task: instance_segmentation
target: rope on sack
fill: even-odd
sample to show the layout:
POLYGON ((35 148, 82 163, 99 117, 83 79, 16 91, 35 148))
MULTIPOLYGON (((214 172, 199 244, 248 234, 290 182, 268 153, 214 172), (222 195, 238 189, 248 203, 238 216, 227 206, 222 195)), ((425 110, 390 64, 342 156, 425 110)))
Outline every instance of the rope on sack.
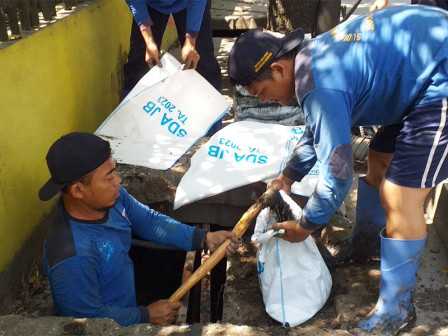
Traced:
POLYGON ((277 237, 276 244, 276 251, 279 268, 280 272, 279 273, 280 277, 281 297, 282 313, 283 327, 285 327, 287 323, 285 320, 286 319, 285 314, 284 296, 283 289, 282 272, 280 256, 279 248, 278 243, 279 243, 279 239, 277 237))

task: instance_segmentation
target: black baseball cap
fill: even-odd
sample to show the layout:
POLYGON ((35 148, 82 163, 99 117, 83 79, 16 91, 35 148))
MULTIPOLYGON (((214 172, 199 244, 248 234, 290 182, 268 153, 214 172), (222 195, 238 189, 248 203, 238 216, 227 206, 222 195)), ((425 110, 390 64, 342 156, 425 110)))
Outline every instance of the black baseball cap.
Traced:
POLYGON ((282 37, 276 36, 273 32, 260 28, 256 28, 243 33, 236 41, 229 54, 228 63, 228 75, 234 83, 244 86, 248 85, 273 63, 273 61, 297 47, 301 44, 304 38, 304 31, 301 29, 297 29, 290 33, 282 37))
POLYGON ((89 133, 75 132, 64 135, 51 146, 46 157, 47 165, 50 171, 51 177, 45 185, 39 190, 39 198, 43 201, 47 201, 51 199, 69 183, 82 177, 93 171, 109 159, 111 152, 110 143, 97 136, 89 133))

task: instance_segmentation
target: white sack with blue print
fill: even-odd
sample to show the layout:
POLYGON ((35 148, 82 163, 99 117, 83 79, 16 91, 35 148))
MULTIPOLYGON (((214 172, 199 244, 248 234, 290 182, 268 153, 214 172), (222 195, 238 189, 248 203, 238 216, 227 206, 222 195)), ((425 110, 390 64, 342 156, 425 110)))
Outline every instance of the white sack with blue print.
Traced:
POLYGON ((303 323, 315 315, 324 305, 329 297, 332 285, 332 279, 329 271, 314 241, 311 236, 299 243, 291 243, 281 238, 275 237, 276 232, 267 229, 269 225, 288 220, 298 220, 302 213, 302 209, 287 195, 283 191, 279 191, 285 203, 282 209, 276 209, 266 208, 261 211, 257 218, 252 241, 259 244, 257 254, 257 263, 259 283, 263 297, 266 311, 272 318, 286 326, 294 327, 303 323))
MULTIPOLYGON (((200 148, 192 157, 190 167, 181 180, 177 188, 174 203, 174 209, 196 201, 256 182, 263 181, 277 177, 284 168, 295 146, 304 132, 305 126, 286 126, 275 124, 269 124, 253 121, 239 121, 227 126, 212 136, 209 141, 200 148)), ((299 183, 297 182, 300 195, 310 197, 318 178, 319 172, 317 166, 299 183)))
POLYGON ((115 158, 118 162, 162 170, 170 169, 200 137, 205 135, 214 123, 223 117, 230 107, 226 99, 195 70, 182 70, 182 66, 171 54, 166 54, 161 58, 162 68, 154 67, 143 77, 119 105, 97 130, 95 134, 109 141, 111 145, 115 158))

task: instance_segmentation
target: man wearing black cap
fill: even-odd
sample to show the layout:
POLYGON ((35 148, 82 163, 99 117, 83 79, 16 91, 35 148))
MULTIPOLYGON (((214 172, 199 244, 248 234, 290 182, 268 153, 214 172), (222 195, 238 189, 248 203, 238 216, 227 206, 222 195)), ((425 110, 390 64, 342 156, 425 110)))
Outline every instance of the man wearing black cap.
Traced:
POLYGON ((227 249, 227 255, 233 254, 238 247, 238 241, 233 232, 221 231, 206 233, 202 230, 180 223, 169 217, 153 211, 132 197, 120 186, 121 180, 115 171, 116 162, 112 157, 109 143, 94 135, 86 133, 71 133, 62 137, 51 146, 47 155, 47 163, 52 178, 39 190, 39 198, 44 201, 50 200, 61 190, 62 195, 58 208, 57 218, 45 242, 43 259, 45 271, 49 279, 56 309, 60 316, 99 318, 107 317, 124 326, 139 323, 149 323, 159 325, 168 325, 174 323, 180 302, 169 303, 161 300, 146 306, 136 307, 133 264, 128 254, 131 244, 131 232, 150 241, 184 250, 200 250, 207 247, 213 251, 228 238, 232 240, 227 249))
MULTIPOLYGON (((416 286, 415 276, 426 239, 426 226, 423 207, 424 201, 432 187, 448 178, 448 128, 446 115, 448 104, 448 12, 428 6, 398 6, 392 8, 377 10, 342 24, 310 41, 303 41, 303 32, 298 30, 280 39, 260 29, 248 31, 238 38, 229 54, 228 65, 229 78, 236 84, 244 85, 248 92, 259 97, 261 101, 275 101, 286 105, 295 95, 305 114, 306 129, 282 173, 267 186, 282 189, 289 193, 293 182, 301 180, 319 159, 320 167, 319 180, 304 209, 301 220, 278 223, 271 228, 286 230, 282 237, 291 242, 299 242, 328 221, 346 197, 353 179, 353 156, 351 148, 351 126, 404 124, 395 140, 395 149, 380 188, 381 204, 385 211, 386 228, 379 233, 381 244, 381 286, 379 298, 375 308, 358 326, 363 330, 383 334, 394 334, 411 324, 416 319, 412 296, 416 286)), ((374 230, 379 215, 375 210, 365 214, 365 225, 374 230)))

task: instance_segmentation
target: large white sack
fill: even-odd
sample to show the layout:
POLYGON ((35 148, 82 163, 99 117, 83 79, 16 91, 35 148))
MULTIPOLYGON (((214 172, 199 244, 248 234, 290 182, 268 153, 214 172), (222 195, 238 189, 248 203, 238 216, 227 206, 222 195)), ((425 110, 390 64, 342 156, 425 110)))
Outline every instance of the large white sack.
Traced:
MULTIPOLYGON (((287 126, 276 124, 269 124, 252 121, 239 121, 225 127, 210 138, 192 157, 190 167, 181 180, 177 188, 174 203, 174 209, 195 201, 208 197, 239 187, 259 181, 263 181, 277 177, 284 167, 293 149, 304 132, 305 126, 287 126)), ((318 168, 314 168, 300 183, 294 183, 302 186, 292 187, 299 195, 310 196, 318 179, 318 168)))
MULTIPOLYGON (((311 236, 299 243, 291 243, 281 238, 277 238, 273 230, 267 230, 267 226, 278 222, 274 211, 269 208, 265 208, 260 213, 257 218, 252 241, 259 244, 257 252, 257 264, 259 283, 265 305, 266 312, 274 319, 286 326, 286 322, 291 327, 304 323, 318 312, 326 302, 331 292, 332 282, 331 275, 316 245, 311 236)), ((291 207, 294 219, 298 220, 302 212, 301 208, 288 196, 284 192, 280 191, 282 197, 291 207)))
POLYGON ((170 169, 183 154, 200 138, 205 135, 212 125, 224 115, 230 109, 229 104, 224 97, 195 70, 182 70, 182 66, 171 54, 166 54, 161 58, 162 68, 154 67, 145 75, 117 108, 111 114, 95 132, 98 136, 109 140, 114 153, 114 157, 119 163, 123 163, 163 170, 170 169))

